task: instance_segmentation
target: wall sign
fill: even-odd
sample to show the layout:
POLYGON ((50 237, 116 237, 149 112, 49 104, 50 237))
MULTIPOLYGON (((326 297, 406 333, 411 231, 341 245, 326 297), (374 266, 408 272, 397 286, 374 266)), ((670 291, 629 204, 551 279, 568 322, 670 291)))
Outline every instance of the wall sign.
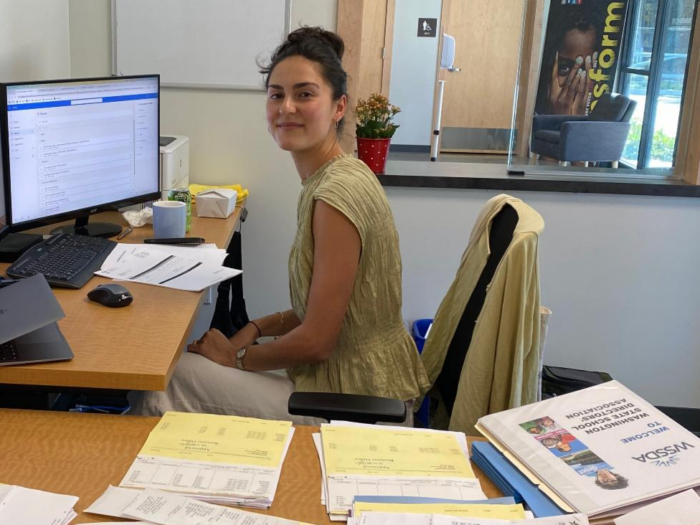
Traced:
POLYGON ((437 22, 437 18, 419 18, 418 22, 418 26, 417 37, 436 37, 437 22))

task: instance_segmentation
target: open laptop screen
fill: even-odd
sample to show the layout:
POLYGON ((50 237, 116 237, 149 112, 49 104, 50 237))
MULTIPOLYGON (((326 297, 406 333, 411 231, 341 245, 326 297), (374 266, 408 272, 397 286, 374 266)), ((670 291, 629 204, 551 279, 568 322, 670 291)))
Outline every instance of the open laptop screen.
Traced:
POLYGON ((43 327, 57 322, 66 316, 43 275, 37 274, 0 289, 0 344, 30 333, 43 327))

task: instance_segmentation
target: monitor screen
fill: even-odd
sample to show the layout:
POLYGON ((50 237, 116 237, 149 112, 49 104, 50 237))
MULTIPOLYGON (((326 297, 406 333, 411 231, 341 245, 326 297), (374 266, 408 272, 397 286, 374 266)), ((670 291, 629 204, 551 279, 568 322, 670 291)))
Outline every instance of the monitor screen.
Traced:
POLYGON ((4 89, 4 143, 9 158, 5 160, 9 193, 8 201, 10 222, 13 230, 87 215, 97 211, 157 198, 159 190, 159 76, 145 76, 5 84, 4 89))

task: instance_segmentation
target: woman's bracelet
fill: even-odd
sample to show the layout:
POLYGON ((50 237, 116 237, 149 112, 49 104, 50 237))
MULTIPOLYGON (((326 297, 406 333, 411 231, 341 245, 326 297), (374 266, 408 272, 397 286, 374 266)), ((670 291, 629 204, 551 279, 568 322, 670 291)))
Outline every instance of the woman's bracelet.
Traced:
POLYGON ((280 323, 283 327, 284 323, 284 312, 280 311, 281 312, 277 312, 280 316, 280 323))
POLYGON ((248 322, 253 325, 257 330, 258 334, 258 338, 262 337, 262 333, 260 327, 252 320, 248 322))

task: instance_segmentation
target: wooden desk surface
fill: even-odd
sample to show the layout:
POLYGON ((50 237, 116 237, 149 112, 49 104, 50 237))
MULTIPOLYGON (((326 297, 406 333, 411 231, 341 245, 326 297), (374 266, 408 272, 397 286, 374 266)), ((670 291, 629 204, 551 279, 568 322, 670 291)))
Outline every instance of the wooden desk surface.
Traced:
MULTIPOLYGON (((128 287, 135 300, 129 307, 117 309, 104 307, 87 299, 87 292, 98 285, 112 280, 95 275, 81 290, 52 289, 67 316, 58 324, 76 356, 70 361, 22 366, 0 367, 0 384, 41 385, 67 387, 137 390, 165 390, 177 361, 199 312, 204 293, 195 293, 129 282, 128 287)), ((239 207, 228 219, 217 219, 192 217, 192 228, 188 236, 202 237, 224 249, 230 241, 243 209, 239 207)), ((119 242, 140 243, 145 239, 153 236, 152 226, 148 225, 135 230, 119 242)), ((91 216, 90 221, 105 221, 127 225, 119 213, 110 212, 91 216)), ((0 263, 0 272, 4 273, 9 265, 0 263)))
MULTIPOLYGON (((79 515, 73 523, 93 523, 114 520, 81 512, 90 505, 111 485, 117 486, 140 450, 147 437, 160 418, 19 410, 0 410, 0 483, 19 485, 30 488, 78 496, 81 497, 75 508, 79 515)), ((311 435, 317 427, 297 427, 284 465, 274 502, 270 510, 258 512, 319 525, 332 524, 320 502, 321 472, 311 435)), ((479 469, 473 465, 487 497, 499 497, 501 493, 479 469)), ((468 438, 470 444, 475 438, 468 438)))

